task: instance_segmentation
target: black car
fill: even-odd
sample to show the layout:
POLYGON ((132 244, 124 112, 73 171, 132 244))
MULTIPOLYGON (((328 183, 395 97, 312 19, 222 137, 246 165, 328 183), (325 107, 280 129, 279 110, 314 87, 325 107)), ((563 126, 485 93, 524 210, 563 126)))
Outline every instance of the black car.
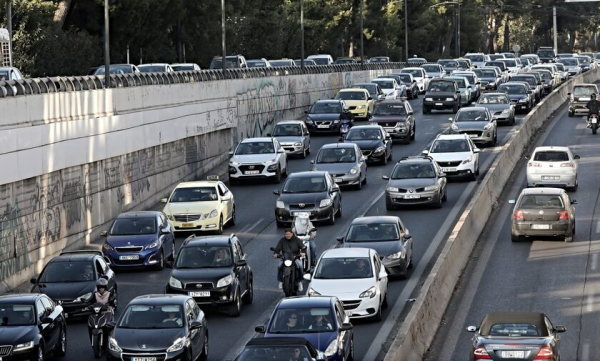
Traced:
POLYGON ((112 322, 108 324, 113 329, 109 337, 107 361, 181 361, 206 360, 208 356, 208 326, 203 312, 198 306, 192 297, 181 295, 146 295, 137 297, 130 302, 117 322, 112 322))
POLYGON ((398 76, 403 84, 405 85, 406 89, 406 94, 409 99, 414 99, 418 98, 419 91, 418 86, 416 81, 413 77, 412 74, 405 73, 402 73, 398 74, 392 74, 398 76))
POLYGON ((270 337, 268 338, 254 338, 248 341, 241 353, 236 357, 234 361, 253 361, 276 360, 311 360, 324 361, 324 356, 321 352, 317 351, 307 339, 294 337, 270 337))
POLYGON ((447 75, 450 75, 453 71, 458 70, 459 70, 459 64, 456 60, 450 59, 441 59, 437 61, 437 64, 441 65, 444 69, 447 75))
POLYGON ((505 83, 498 87, 498 92, 503 92, 507 94, 512 104, 514 104, 516 111, 521 110, 527 113, 533 108, 534 104, 533 92, 528 88, 527 84, 519 82, 509 82, 505 83))
POLYGON ((306 116, 305 123, 311 134, 320 133, 332 133, 339 134, 341 126, 342 120, 349 119, 353 124, 354 120, 354 116, 350 111, 349 107, 343 100, 319 100, 312 105, 308 111, 305 111, 306 116))
POLYGON ((474 70, 475 74, 477 75, 480 81, 480 86, 482 91, 493 91, 497 90, 497 88, 502 82, 502 78, 498 76, 495 70, 491 68, 478 68, 474 70))
POLYGON ((542 64, 543 63, 554 63, 558 61, 558 56, 556 52, 553 47, 540 47, 537 51, 536 55, 538 56, 542 64))
POLYGON ((282 227, 291 224, 295 214, 301 212, 306 212, 310 213, 310 221, 326 221, 330 224, 334 224, 336 215, 341 217, 342 211, 342 201, 340 189, 332 177, 328 172, 319 171, 293 173, 288 177, 281 190, 275 190, 274 194, 279 196, 276 202, 275 213, 277 227, 282 227))
POLYGON ((461 106, 461 101, 460 90, 455 80, 440 78, 433 78, 429 83, 423 102, 423 114, 429 114, 432 109, 441 110, 448 109, 452 109, 453 113, 456 113, 461 106))
POLYGON ((357 144, 360 148, 368 163, 377 162, 386 165, 388 160, 392 160, 392 150, 393 142, 391 136, 379 125, 365 125, 363 126, 355 126, 349 130, 345 138, 340 138, 340 140, 357 144))
POLYGON ((67 328, 62 306, 56 304, 44 294, 15 294, 11 295, 0 296, 0 317, 2 321, 0 328, 0 360, 5 361, 30 360, 44 360, 48 356, 52 354, 59 357, 65 356, 67 348, 67 328))
POLYGON ((521 74, 514 75, 510 77, 510 81, 527 82, 530 86, 533 91, 534 98, 534 102, 539 102, 541 99, 543 88, 542 84, 537 79, 533 74, 525 73, 519 73, 521 74))
POLYGON ((240 315, 242 302, 250 305, 253 300, 253 277, 252 270, 247 261, 247 254, 244 252, 238 237, 232 234, 230 235, 196 237, 192 235, 186 239, 180 248, 176 259, 174 263, 170 278, 165 290, 167 294, 173 293, 189 295, 200 305, 210 305, 225 309, 229 315, 236 317, 240 315))
MULTIPOLYGON (((388 100, 385 100, 375 105, 372 116, 368 121, 372 124, 376 124, 382 127, 390 135, 393 140, 398 140, 409 143, 415 139, 416 135, 416 124, 412 107, 407 100, 399 100, 392 99, 388 100)), ((412 76, 409 74, 402 74, 407 75, 412 76)))
POLYGON ((358 247, 371 248, 377 251, 385 268, 389 275, 396 275, 404 278, 408 277, 408 269, 413 267, 412 259, 413 255, 412 236, 399 217, 389 216, 372 216, 370 217, 362 217, 354 219, 351 224, 345 237, 340 237, 336 239, 341 243, 341 247, 348 248, 354 248, 358 247))
POLYGON ((30 279, 33 286, 30 292, 45 294, 64 308, 65 318, 87 316, 93 312, 92 306, 95 302, 96 281, 100 278, 105 278, 108 282, 108 290, 111 295, 110 300, 116 309, 118 296, 115 274, 107 264, 100 251, 76 251, 62 252, 59 256, 52 259, 43 269, 38 278, 30 279))
POLYGON ((490 61, 485 63, 485 66, 495 66, 500 68, 503 73, 507 73, 508 71, 508 69, 506 65, 503 61, 497 60, 495 61, 490 61))
POLYGON ((545 314, 536 312, 494 312, 486 315, 481 322, 480 326, 468 326, 467 331, 476 333, 472 339, 472 347, 469 360, 479 360, 483 359, 496 360, 514 359, 519 360, 549 360, 560 361, 560 338, 558 334, 566 331, 564 326, 555 326, 545 314))

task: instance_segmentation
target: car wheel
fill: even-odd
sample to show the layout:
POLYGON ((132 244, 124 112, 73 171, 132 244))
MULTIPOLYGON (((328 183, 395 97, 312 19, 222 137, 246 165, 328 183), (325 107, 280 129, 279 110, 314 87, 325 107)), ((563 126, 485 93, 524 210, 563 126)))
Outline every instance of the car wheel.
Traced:
POLYGON ((286 225, 282 222, 278 221, 276 221, 276 224, 277 228, 284 228, 285 226, 286 225))
POLYGON ((568 117, 573 117, 574 116, 574 112, 570 111, 568 113, 568 117))
POLYGON ((382 308, 381 306, 382 302, 380 302, 380 306, 379 306, 377 311, 375 315, 373 317, 373 321, 378 322, 380 322, 382 319, 382 308))
POLYGON ((393 157, 393 151, 394 150, 390 149, 390 153, 388 157, 386 158, 390 161, 391 161, 393 157))
POLYGON ((516 235, 511 233, 511 241, 514 242, 518 242, 520 241, 520 237, 516 235))
POLYGON ((414 99, 418 99, 419 96, 418 91, 415 91, 414 94, 414 99))
POLYGON ((442 208, 443 201, 442 198, 441 194, 438 198, 438 201, 433 204, 433 207, 436 208, 442 208))
POLYGON ((158 261, 157 267, 156 265, 157 270, 163 270, 164 268, 164 263, 165 259, 164 252, 161 248, 159 263, 158 261))
POLYGON ((40 342, 40 345, 38 345, 37 352, 37 361, 41 361, 45 360, 44 348, 42 344, 40 342))
POLYGON ((412 247, 411 249, 411 255, 409 259, 408 267, 406 268, 411 269, 413 268, 413 258, 412 247))
POLYGON ((281 170, 282 169, 278 168, 274 177, 274 183, 278 184, 281 183, 282 177, 281 170))
POLYGON ((219 226, 215 233, 218 235, 222 235, 223 233, 223 219, 222 214, 219 219, 219 226))
POLYGON ((410 138, 411 141, 414 141, 416 136, 416 125, 413 125, 412 129, 410 130, 412 130, 410 138))
POLYGON ((569 235, 571 236, 565 236, 564 241, 568 243, 569 243, 573 242, 574 236, 574 234, 569 235))
POLYGON ((359 174, 359 180, 357 184, 356 186, 355 184, 355 188, 356 190, 360 190, 362 189, 363 181, 361 180, 362 174, 359 174))
POLYGON ((350 342, 350 352, 347 360, 350 361, 354 361, 354 344, 353 337, 350 342))
POLYGON ((201 354, 198 358, 202 361, 206 361, 208 359, 209 347, 209 340, 208 331, 205 330, 204 338, 204 342, 201 354))
POLYGON ((400 276, 401 279, 407 279, 408 277, 408 260, 402 267, 402 272, 400 276))
POLYGON ((515 124, 515 116, 513 113, 511 124, 512 125, 514 126, 515 124))
POLYGON ((252 304, 253 300, 253 280, 251 275, 249 282, 248 290, 242 299, 243 303, 248 304, 252 304))
POLYGON ((457 101, 454 106, 452 111, 454 115, 455 114, 458 112, 459 108, 459 102, 457 101))
POLYGON ((384 297, 384 299, 381 305, 382 308, 387 309, 389 305, 388 298, 388 293, 387 291, 384 297))
POLYGON ((228 307, 228 312, 229 316, 233 317, 237 317, 240 316, 241 310, 241 306, 240 291, 237 287, 236 294, 234 301, 228 307))
POLYGON ((335 209, 332 209, 330 217, 328 219, 327 223, 331 225, 334 225, 335 223, 335 209))
POLYGON ((232 214, 231 218, 228 223, 228 226, 234 226, 236 222, 236 211, 235 204, 232 211, 232 214))
POLYGON ((342 217, 342 204, 340 199, 338 206, 337 216, 340 218, 342 217))
POLYGON ((311 146, 310 141, 307 149, 307 154, 310 154, 311 152, 311 146))
POLYGON ((303 148, 303 152, 301 156, 302 159, 305 159, 307 155, 307 149, 305 148, 303 148))
POLYGON ((60 334, 59 345, 57 345, 57 348, 55 353, 56 355, 57 356, 61 358, 66 355, 67 347, 67 345, 66 328, 62 328, 60 334))
POLYGON ((422 113, 425 114, 430 114, 431 110, 430 112, 430 109, 424 106, 423 105, 422 113))
POLYGON ((381 162, 380 163, 385 166, 386 164, 387 166, 388 158, 388 157, 384 155, 384 156, 381 162))

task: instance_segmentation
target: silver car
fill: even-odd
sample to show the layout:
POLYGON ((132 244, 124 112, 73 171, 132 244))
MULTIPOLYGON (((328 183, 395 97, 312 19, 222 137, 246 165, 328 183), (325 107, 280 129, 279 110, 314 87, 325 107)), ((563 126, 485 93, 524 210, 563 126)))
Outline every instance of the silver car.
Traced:
POLYGON ((577 160, 581 158, 577 155, 573 155, 569 147, 547 146, 542 147, 537 147, 534 151, 527 165, 527 187, 545 186, 554 187, 565 187, 571 190, 576 190, 578 185, 578 164, 577 160))
POLYGON ((511 125, 515 125, 515 108, 508 97, 505 93, 483 93, 479 99, 476 106, 481 107, 487 108, 490 112, 494 120, 498 123, 506 123, 511 125))
POLYGON ((272 178, 277 183, 281 182, 282 177, 286 177, 288 173, 287 154, 276 138, 258 137, 260 138, 248 138, 239 143, 234 151, 229 152, 230 157, 229 166, 229 175, 230 183, 234 184, 244 179, 261 179, 272 178))
POLYGON ((361 189, 363 184, 367 183, 367 168, 366 159, 358 145, 354 143, 333 143, 329 144, 324 144, 317 155, 315 160, 311 160, 312 168, 313 171, 325 171, 331 174, 335 181, 339 186, 352 186, 357 189, 361 189))
MULTIPOLYGON (((272 135, 274 137, 278 140, 288 155, 292 155, 299 156, 304 159, 310 152, 310 134, 307 127, 303 121, 290 120, 286 121, 280 121, 274 128, 272 135)), ((267 135, 271 137, 271 134, 267 135)))
POLYGON ((454 118, 448 118, 452 123, 451 128, 454 132, 468 135, 474 143, 485 143, 491 145, 495 145, 497 141, 497 124, 495 120, 488 109, 483 107, 469 107, 467 108, 461 108, 454 118))
POLYGON ((582 68, 581 68, 579 60, 576 58, 571 58, 561 58, 559 62, 563 64, 569 74, 569 76, 574 76, 578 75, 582 73, 582 68))

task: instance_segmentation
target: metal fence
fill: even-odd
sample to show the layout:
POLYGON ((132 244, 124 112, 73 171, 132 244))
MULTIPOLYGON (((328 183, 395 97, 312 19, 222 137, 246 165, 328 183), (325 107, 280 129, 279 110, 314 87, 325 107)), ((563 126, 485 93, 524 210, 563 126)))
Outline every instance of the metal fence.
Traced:
MULTIPOLYGON (((211 69, 195 71, 125 74, 110 74, 110 88, 116 88, 155 85, 191 83, 229 79, 238 79, 310 74, 332 73, 373 70, 401 69, 407 66, 417 66, 421 64, 411 64, 403 62, 395 62, 393 63, 351 64, 342 64, 323 66, 306 66, 304 70, 300 66, 289 67, 261 68, 226 69, 224 73, 221 69, 215 70, 211 69)), ((37 94, 105 89, 106 76, 71 76, 69 77, 57 77, 35 78, 6 81, 0 81, 0 98, 37 94)))

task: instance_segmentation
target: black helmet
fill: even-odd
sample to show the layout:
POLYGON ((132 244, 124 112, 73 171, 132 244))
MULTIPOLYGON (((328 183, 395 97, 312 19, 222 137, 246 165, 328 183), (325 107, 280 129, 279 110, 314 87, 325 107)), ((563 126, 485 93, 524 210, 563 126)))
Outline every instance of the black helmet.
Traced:
POLYGON ((594 93, 591 94, 591 99, 596 99, 596 94, 594 93))
POLYGON ((101 278, 97 280, 96 284, 96 288, 107 288, 108 284, 108 281, 106 279, 102 278, 101 278))

